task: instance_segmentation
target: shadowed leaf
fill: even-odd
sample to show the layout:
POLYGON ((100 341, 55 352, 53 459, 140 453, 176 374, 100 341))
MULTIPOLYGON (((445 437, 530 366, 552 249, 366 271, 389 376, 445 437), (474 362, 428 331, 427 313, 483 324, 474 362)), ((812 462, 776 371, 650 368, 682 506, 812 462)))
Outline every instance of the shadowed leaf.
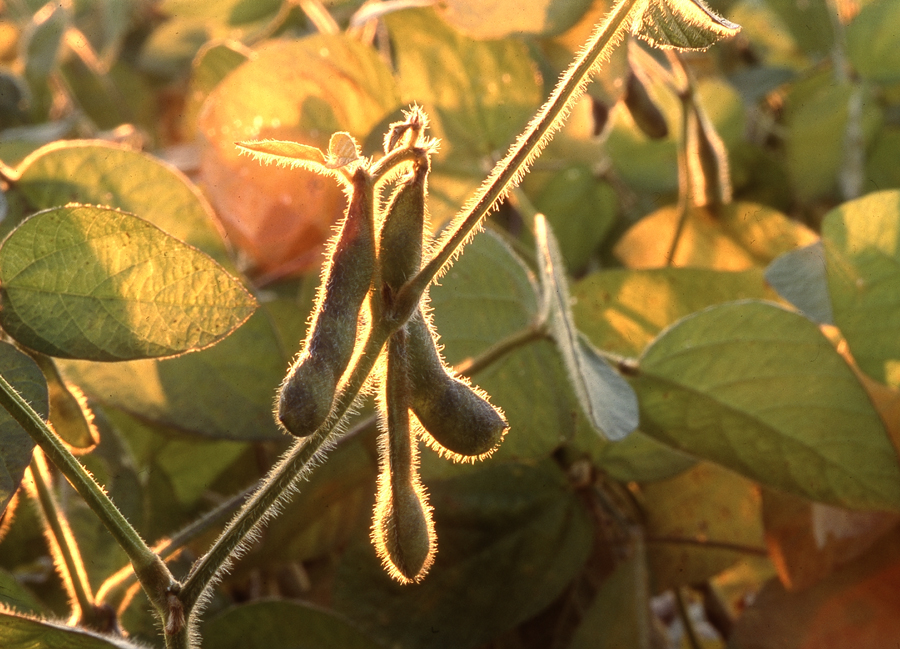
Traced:
POLYGON ((656 47, 667 49, 691 50, 695 49, 704 50, 721 39, 732 37, 740 31, 740 26, 733 23, 716 14, 701 0, 647 0, 645 9, 641 17, 632 28, 633 33, 656 47))
POLYGON ((633 383, 641 401, 642 429, 679 449, 717 462, 759 482, 831 504, 864 509, 900 509, 900 465, 882 421, 852 370, 813 323, 802 316, 770 303, 747 301, 719 305, 685 318, 663 332, 642 356, 639 376, 633 383))
POLYGON ((6 331, 24 345, 51 356, 108 361, 167 356, 207 347, 229 334, 251 315, 257 304, 242 286, 212 259, 135 216, 111 209, 78 204, 39 212, 22 223, 0 246, 0 281, 2 285, 0 319, 6 331))
MULTIPOLYGON (((30 437, 5 409, 0 406, 0 515, 4 511, 15 493, 31 460, 34 443, 30 437)), ((3 376, 36 411, 40 415, 46 419, 49 410, 47 387, 43 374, 33 359, 6 342, 0 342, 0 370, 3 376)))

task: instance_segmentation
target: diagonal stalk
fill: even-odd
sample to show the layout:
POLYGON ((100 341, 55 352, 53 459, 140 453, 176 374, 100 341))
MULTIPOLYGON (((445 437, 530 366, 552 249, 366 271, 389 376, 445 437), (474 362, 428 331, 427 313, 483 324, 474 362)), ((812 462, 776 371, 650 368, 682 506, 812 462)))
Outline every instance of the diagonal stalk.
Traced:
MULTIPOLYGON (((250 487, 221 503, 169 537, 155 544, 152 548, 164 561, 178 555, 185 545, 214 526, 224 523, 257 489, 257 482, 250 487)), ((96 594, 96 602, 120 606, 118 602, 129 588, 135 584, 136 578, 132 566, 128 564, 103 581, 96 594)))
POLYGON ((489 177, 455 220, 456 227, 439 242, 437 253, 397 295, 398 313, 412 313, 423 293, 432 280, 443 272, 483 219, 521 180, 532 162, 559 128, 590 80, 591 73, 604 61, 628 30, 637 14, 643 11, 646 3, 641 0, 620 0, 595 31, 585 47, 568 68, 547 100, 501 161, 497 164, 489 177))
POLYGON ((104 490, 91 476, 34 410, 0 374, 0 403, 31 437, 78 492, 127 554, 149 599, 160 614, 165 618, 167 607, 167 596, 178 584, 160 557, 149 548, 107 495, 104 490))
MULTIPOLYGON (((81 554, 65 515, 61 510, 52 489, 49 471, 43 452, 38 447, 33 454, 29 469, 32 485, 26 484, 27 490, 37 504, 45 527, 48 544, 55 559, 57 570, 69 597, 72 609, 70 622, 84 624, 92 628, 98 629, 95 613, 95 604, 81 554)), ((108 630, 101 627, 99 630, 108 630)))

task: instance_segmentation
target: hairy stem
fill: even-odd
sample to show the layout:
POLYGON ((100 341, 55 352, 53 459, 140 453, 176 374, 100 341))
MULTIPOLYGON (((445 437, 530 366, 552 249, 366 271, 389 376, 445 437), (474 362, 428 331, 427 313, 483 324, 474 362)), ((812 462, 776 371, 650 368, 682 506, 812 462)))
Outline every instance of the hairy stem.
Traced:
POLYGON ((33 454, 29 469, 33 486, 27 490, 39 505, 42 520, 45 526, 47 539, 55 559, 56 567, 72 606, 71 623, 83 624, 92 628, 99 628, 93 615, 95 607, 90 585, 88 581, 80 551, 64 513, 60 508, 52 490, 49 470, 43 453, 38 447, 33 454))
POLYGON ((499 360, 506 355, 519 348, 536 341, 549 338, 548 329, 545 323, 537 323, 519 330, 498 341, 476 356, 465 359, 455 366, 454 370, 457 374, 465 376, 473 376, 499 360))
POLYGON ((260 487, 232 520, 211 548, 193 567, 182 588, 180 598, 188 615, 192 615, 207 589, 211 587, 229 565, 229 561, 244 542, 273 511, 295 488, 296 484, 317 458, 334 444, 344 418, 348 413, 376 363, 379 355, 392 330, 386 327, 375 327, 370 331, 363 350, 336 400, 334 409, 322 426, 311 436, 294 444, 287 454, 271 471, 260 487))
POLYGON ((456 227, 438 244, 438 252, 398 294, 397 299, 403 310, 412 313, 421 295, 434 278, 444 270, 483 219, 511 189, 519 183, 533 160, 556 132, 590 80, 591 72, 605 59, 630 27, 637 9, 642 10, 642 3, 637 0, 620 0, 596 30, 585 47, 568 68, 553 92, 504 158, 497 164, 489 177, 463 211, 455 219, 456 227))
POLYGON ((166 594, 177 588, 178 584, 160 557, 150 549, 98 484, 52 431, 46 423, 9 383, 0 374, 0 403, 30 436, 68 480, 98 517, 129 557, 139 580, 147 593, 149 599, 161 614, 165 611, 166 594))
MULTIPOLYGON (((152 548, 164 561, 176 556, 185 545, 216 525, 223 523, 258 489, 258 484, 254 484, 250 487, 231 497, 169 537, 155 544, 152 548)), ((116 605, 122 594, 137 581, 132 566, 128 564, 106 579, 97 591, 96 601, 116 605)))

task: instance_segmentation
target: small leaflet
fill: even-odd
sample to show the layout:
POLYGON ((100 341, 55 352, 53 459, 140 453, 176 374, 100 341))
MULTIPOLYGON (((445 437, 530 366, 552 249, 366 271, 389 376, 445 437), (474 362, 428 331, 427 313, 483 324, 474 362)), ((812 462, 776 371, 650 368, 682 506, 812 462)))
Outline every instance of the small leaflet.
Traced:
POLYGON ((274 163, 280 166, 305 168, 314 171, 319 171, 326 166, 326 155, 318 148, 291 141, 266 139, 238 142, 234 143, 243 153, 247 153, 256 160, 264 164, 270 164, 274 163))
POLYGON ((701 0, 647 0, 640 20, 635 22, 631 32, 656 47, 663 49, 696 50, 705 50, 719 40, 736 35, 740 30, 740 26, 725 19, 714 12, 701 0))
POLYGON ((330 169, 339 169, 359 160, 361 156, 359 146, 355 139, 348 133, 344 132, 337 132, 332 135, 330 140, 329 147, 328 160, 325 166, 330 169))

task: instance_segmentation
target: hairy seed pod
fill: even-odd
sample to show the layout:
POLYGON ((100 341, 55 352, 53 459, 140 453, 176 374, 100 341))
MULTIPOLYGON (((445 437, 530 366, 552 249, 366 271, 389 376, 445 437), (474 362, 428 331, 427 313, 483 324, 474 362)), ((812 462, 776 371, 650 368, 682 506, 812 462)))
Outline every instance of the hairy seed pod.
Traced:
POLYGON ((427 179, 429 171, 429 161, 427 155, 423 149, 413 164, 413 174, 397 187, 390 200, 380 234, 378 253, 382 281, 395 293, 420 270, 422 259, 423 237, 426 214, 427 179))
POLYGON ((418 450, 411 435, 409 414, 410 392, 407 359, 407 336, 404 328, 392 334, 389 345, 382 403, 383 421, 386 427, 379 440, 381 470, 378 479, 376 504, 372 532, 372 540, 385 568, 392 578, 402 583, 420 582, 431 566, 436 549, 436 538, 425 492, 418 477, 418 450))
POLYGON ((430 447, 456 461, 481 459, 491 454, 501 442, 509 425, 501 411, 488 402, 485 395, 451 373, 445 366, 435 345, 433 334, 420 308, 407 323, 409 334, 408 351, 412 409, 425 431, 423 438, 430 447))
POLYGON ((373 210, 373 193, 370 176, 360 167, 354 174, 349 205, 339 233, 329 247, 327 255, 329 260, 318 295, 316 308, 303 350, 289 371, 280 389, 278 403, 278 419, 289 432, 298 437, 305 437, 315 432, 330 412, 339 380, 349 364, 356 344, 361 307, 370 289, 375 265, 375 252, 373 210))
POLYGON ((648 138, 655 139, 662 139, 668 135, 668 125, 664 116, 650 95, 640 78, 632 70, 628 77, 624 98, 624 102, 635 123, 648 138))

